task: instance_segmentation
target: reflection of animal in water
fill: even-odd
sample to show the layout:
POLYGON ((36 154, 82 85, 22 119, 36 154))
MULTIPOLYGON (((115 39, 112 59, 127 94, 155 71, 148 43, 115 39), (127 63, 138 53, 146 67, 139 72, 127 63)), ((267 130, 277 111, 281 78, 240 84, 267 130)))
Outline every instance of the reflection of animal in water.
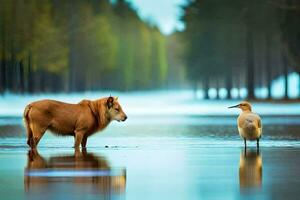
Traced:
POLYGON ((247 151, 242 151, 240 156, 239 171, 239 178, 240 188, 246 188, 261 187, 262 181, 262 167, 263 163, 262 162, 262 158, 258 151, 249 150, 247 151))
POLYGON ((99 157, 85 151, 79 154, 60 156, 52 156, 48 159, 43 158, 35 149, 28 152, 28 160, 24 175, 24 187, 27 192, 36 191, 54 192, 59 193, 64 192, 60 188, 60 184, 68 184, 75 188, 78 191, 89 188, 89 189, 96 193, 105 194, 120 194, 124 192, 126 187, 126 173, 125 169, 112 169, 104 157, 99 157))
POLYGON ((118 98, 108 97, 109 98, 104 98, 93 101, 88 100, 84 100, 76 104, 72 104, 51 100, 43 100, 34 102, 27 105, 24 111, 24 117, 27 133, 27 143, 31 148, 35 149, 47 129, 58 135, 68 135, 76 137, 74 147, 79 148, 80 144, 84 148, 86 147, 87 139, 89 136, 107 127, 110 122, 114 120, 119 121, 125 121, 127 117, 118 101, 118 98))

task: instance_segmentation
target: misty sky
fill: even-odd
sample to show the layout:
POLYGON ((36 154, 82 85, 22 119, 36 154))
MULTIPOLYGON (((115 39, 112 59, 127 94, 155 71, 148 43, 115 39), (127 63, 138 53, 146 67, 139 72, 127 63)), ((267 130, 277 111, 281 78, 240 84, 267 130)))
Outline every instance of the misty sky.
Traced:
POLYGON ((184 28, 184 24, 179 20, 181 13, 180 5, 183 5, 188 1, 184 0, 127 0, 129 3, 130 1, 133 6, 133 7, 137 9, 139 16, 143 19, 151 22, 157 25, 163 34, 170 34, 175 30, 181 30, 184 28))

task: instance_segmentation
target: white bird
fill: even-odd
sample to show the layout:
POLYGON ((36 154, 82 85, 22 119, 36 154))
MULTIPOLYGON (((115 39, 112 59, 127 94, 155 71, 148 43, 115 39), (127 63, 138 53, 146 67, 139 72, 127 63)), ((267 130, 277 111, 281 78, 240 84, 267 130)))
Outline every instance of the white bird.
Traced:
POLYGON ((227 108, 240 108, 242 111, 240 115, 238 116, 237 120, 239 135, 243 138, 245 147, 246 149, 246 140, 250 140, 251 141, 256 140, 257 142, 257 149, 259 149, 259 141, 262 135, 262 127, 261 118, 256 114, 252 112, 251 104, 248 102, 244 101, 237 105, 229 107, 227 108))

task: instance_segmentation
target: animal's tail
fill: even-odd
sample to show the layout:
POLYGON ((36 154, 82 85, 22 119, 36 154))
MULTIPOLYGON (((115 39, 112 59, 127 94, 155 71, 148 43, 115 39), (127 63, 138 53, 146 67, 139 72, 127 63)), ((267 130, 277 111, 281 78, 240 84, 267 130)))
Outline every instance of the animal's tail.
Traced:
POLYGON ((30 103, 29 105, 26 106, 23 114, 23 117, 26 129, 27 135, 27 143, 31 148, 32 146, 33 138, 33 134, 31 129, 30 126, 30 122, 29 115, 28 117, 31 107, 30 103))

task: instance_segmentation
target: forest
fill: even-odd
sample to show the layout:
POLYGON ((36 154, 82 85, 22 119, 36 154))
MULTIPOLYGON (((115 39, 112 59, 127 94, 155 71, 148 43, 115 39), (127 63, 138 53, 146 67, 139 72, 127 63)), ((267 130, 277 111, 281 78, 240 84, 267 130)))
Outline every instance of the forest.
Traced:
POLYGON ((0 0, 0 40, 1 76, 0 91, 23 92, 60 92, 89 91, 105 89, 132 90, 146 89, 163 86, 166 80, 168 67, 165 44, 166 40, 156 27, 141 21, 132 7, 124 1, 117 1, 114 5, 106 0, 77 0, 71 1, 49 0, 42 1, 36 0, 0 0))
POLYGON ((287 92, 288 84, 287 77, 290 72, 300 72, 300 3, 296 0, 253 0, 249 1, 233 0, 188 0, 186 4, 181 6, 182 14, 179 19, 185 24, 185 30, 168 35, 163 35, 155 24, 140 19, 135 8, 131 4, 124 0, 111 1, 107 0, 42 0, 0 0, 0 93, 10 92, 15 93, 67 92, 110 90, 129 91, 142 90, 191 88, 204 91, 204 98, 209 98, 208 92, 209 88, 226 89, 228 98, 232 98, 230 91, 234 88, 247 88, 247 98, 252 99, 256 98, 255 88, 265 88, 269 91, 267 98, 273 98, 270 93, 273 80, 281 76, 285 76, 285 98, 288 98, 287 92))
MULTIPOLYGON (((208 89, 212 87, 217 88, 225 87, 229 92, 231 88, 247 88, 247 95, 249 99, 255 99, 255 88, 267 88, 268 92, 267 98, 272 98, 271 92, 272 81, 280 76, 285 76, 285 93, 284 98, 288 98, 288 84, 287 77, 290 72, 300 72, 300 2, 296 0, 253 0, 249 1, 231 0, 194 0, 183 8, 185 13, 182 19, 185 23, 186 27, 185 31, 181 34, 184 39, 185 45, 184 59, 188 78, 193 83, 195 88, 200 86, 205 92, 205 98, 208 98, 208 89)), ((230 93, 226 97, 231 98, 230 93)))

